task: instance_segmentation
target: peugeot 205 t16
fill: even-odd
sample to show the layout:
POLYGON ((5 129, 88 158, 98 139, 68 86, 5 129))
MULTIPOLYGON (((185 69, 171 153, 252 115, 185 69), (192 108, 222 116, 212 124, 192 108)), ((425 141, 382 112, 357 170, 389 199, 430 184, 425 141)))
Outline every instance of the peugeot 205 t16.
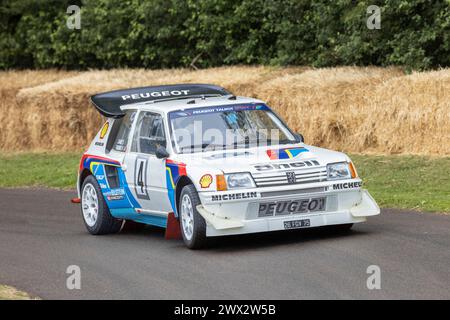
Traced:
POLYGON ((189 248, 203 247, 211 237, 323 226, 333 226, 347 230, 355 223, 364 222, 366 217, 380 214, 379 207, 362 184, 354 165, 348 155, 305 144, 302 135, 292 132, 282 120, 261 100, 236 96, 221 87, 201 84, 180 84, 127 89, 98 94, 91 97, 94 106, 107 119, 80 160, 77 186, 82 215, 87 229, 91 234, 104 234, 118 232, 127 221, 167 228, 165 233, 180 235, 189 248))

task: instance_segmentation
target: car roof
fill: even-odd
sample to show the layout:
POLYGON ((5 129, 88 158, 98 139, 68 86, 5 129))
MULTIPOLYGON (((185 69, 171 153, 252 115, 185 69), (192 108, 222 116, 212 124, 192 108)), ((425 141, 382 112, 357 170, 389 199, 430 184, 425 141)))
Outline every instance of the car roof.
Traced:
POLYGON ((194 98, 171 100, 134 103, 121 106, 121 110, 143 110, 154 111, 166 114, 172 111, 183 110, 187 109, 229 105, 244 104, 266 104, 262 101, 257 99, 239 96, 222 96, 220 97, 216 97, 194 98))

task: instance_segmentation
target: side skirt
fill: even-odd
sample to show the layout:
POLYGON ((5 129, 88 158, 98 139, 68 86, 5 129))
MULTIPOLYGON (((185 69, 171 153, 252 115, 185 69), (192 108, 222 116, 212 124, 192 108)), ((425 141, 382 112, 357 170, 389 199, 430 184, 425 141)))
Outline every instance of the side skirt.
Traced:
POLYGON ((131 208, 120 208, 116 209, 109 209, 112 215, 117 218, 136 221, 137 222, 159 227, 166 228, 167 224, 167 217, 159 216, 160 215, 140 214, 136 213, 135 209, 131 208))

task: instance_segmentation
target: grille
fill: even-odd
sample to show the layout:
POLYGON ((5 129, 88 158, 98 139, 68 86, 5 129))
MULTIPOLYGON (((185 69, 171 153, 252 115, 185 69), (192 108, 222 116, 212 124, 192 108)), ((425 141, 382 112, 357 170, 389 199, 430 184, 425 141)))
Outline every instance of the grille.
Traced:
POLYGON ((261 192, 261 198, 270 197, 287 196, 291 196, 307 194, 325 192, 328 190, 328 187, 317 187, 315 188, 309 188, 294 190, 273 191, 267 192, 261 192))
POLYGON ((311 183, 318 182, 327 181, 327 173, 326 166, 322 168, 309 169, 297 170, 291 170, 291 172, 294 172, 296 180, 295 183, 289 183, 288 178, 286 173, 290 170, 284 171, 273 172, 267 173, 254 173, 252 174, 257 187, 266 187, 277 186, 290 185, 311 183))

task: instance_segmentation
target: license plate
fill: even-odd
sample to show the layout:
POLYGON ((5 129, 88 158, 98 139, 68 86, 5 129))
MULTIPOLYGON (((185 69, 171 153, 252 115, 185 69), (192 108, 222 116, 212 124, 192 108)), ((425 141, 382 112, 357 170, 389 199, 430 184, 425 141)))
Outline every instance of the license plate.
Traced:
POLYGON ((258 217, 266 217, 283 215, 296 214, 301 214, 305 213, 325 211, 326 209, 326 197, 322 197, 318 198, 313 198, 294 200, 280 201, 268 202, 259 204, 258 217))
POLYGON ((294 229, 306 227, 310 227, 310 219, 300 219, 302 220, 298 220, 286 221, 284 223, 284 229, 294 229))

